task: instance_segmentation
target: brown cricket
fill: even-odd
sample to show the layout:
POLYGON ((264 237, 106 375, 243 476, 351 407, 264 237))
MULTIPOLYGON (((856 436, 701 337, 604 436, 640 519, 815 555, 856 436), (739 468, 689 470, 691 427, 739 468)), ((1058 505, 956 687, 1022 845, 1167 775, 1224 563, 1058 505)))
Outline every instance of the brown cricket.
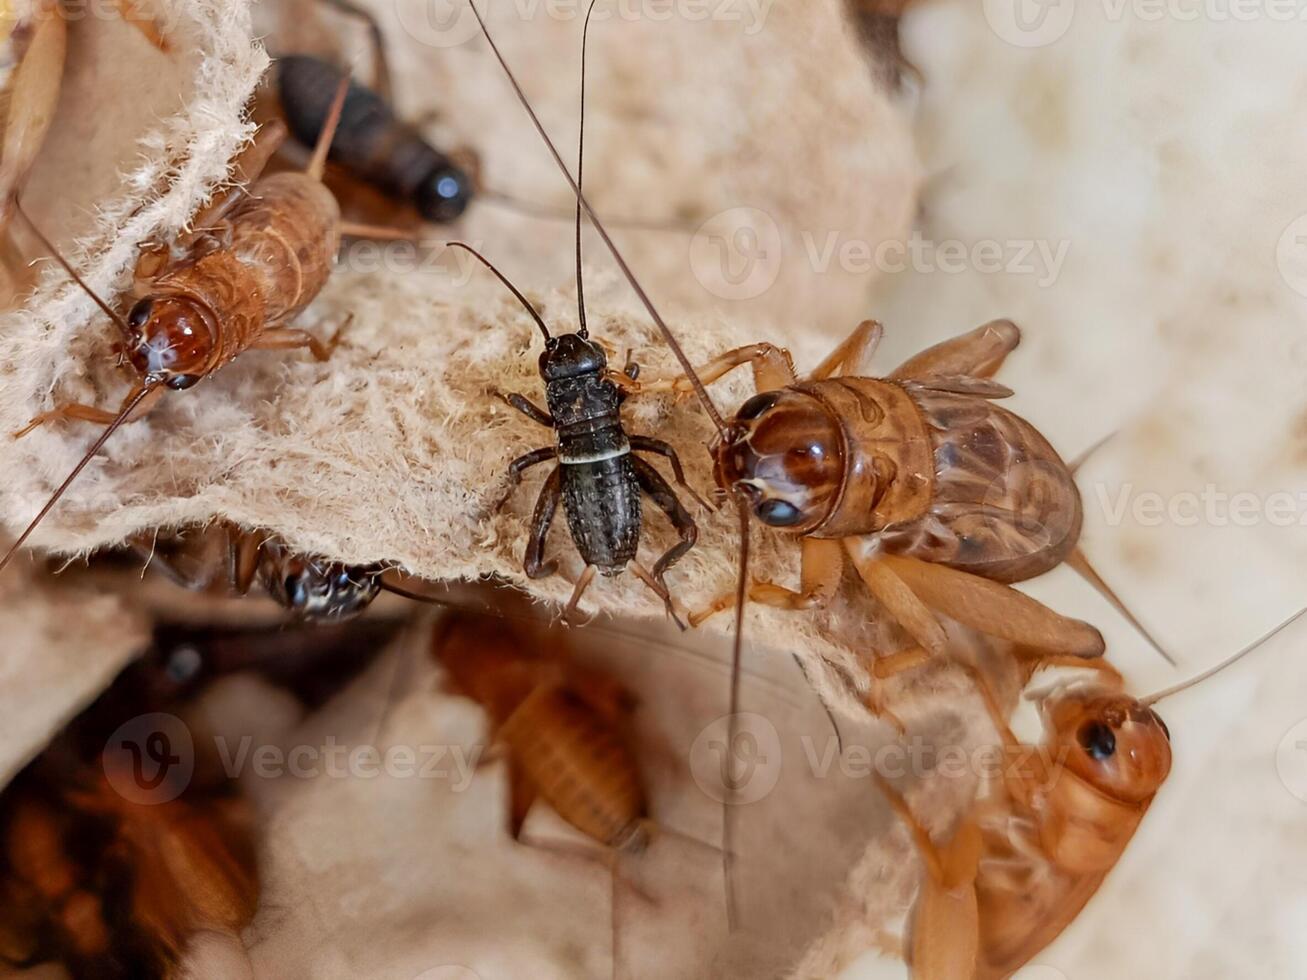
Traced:
MULTIPOLYGON (((1040 698, 1046 738, 1038 747, 1023 746, 1012 732, 994 694, 981 673, 968 667, 1004 745, 1006 762, 1002 779, 961 820, 946 843, 937 844, 903 797, 878 774, 874 776, 894 809, 910 830, 925 869, 910 923, 906 957, 916 980, 1002 980, 1020 969, 1068 927, 1116 865, 1171 770, 1171 732, 1152 708, 1157 702, 1208 679, 1248 655, 1306 613, 1304 609, 1219 665, 1181 684, 1142 700, 1126 695, 1120 675, 1103 660, 1069 665, 1094 667, 1097 675, 1091 680, 1062 685, 1040 698)), ((1025 666, 1036 670, 1043 661, 1034 657, 1025 666)))
POLYGON ((619 683, 598 671, 581 667, 570 659, 559 627, 530 626, 524 617, 514 622, 483 614, 458 612, 447 615, 434 634, 433 655, 448 673, 448 689, 480 703, 489 718, 495 745, 502 750, 508 771, 510 802, 507 825, 513 839, 527 841, 522 828, 535 801, 544 801, 566 822, 606 850, 584 855, 602 861, 612 873, 612 913, 614 976, 618 961, 618 895, 617 854, 641 854, 658 834, 672 835, 705 847, 711 846, 657 824, 652 818, 636 755, 623 729, 636 702, 619 683))
MULTIPOLYGON (((846 562, 853 565, 870 593, 924 651, 940 656, 948 646, 940 614, 979 631, 1055 655, 1098 657, 1105 647, 1100 633, 1089 624, 1061 616, 1010 586, 1044 573, 1065 562, 1080 571, 1165 657, 1170 658, 1094 571, 1078 547, 1084 512, 1073 471, 1031 423, 993 403, 1013 392, 990 379, 1020 340, 1019 328, 1008 320, 996 320, 921 352, 882 379, 857 374, 884 334, 880 324, 866 320, 806 378, 798 378, 788 351, 765 342, 728 351, 697 370, 706 384, 747 363, 752 367, 758 393, 745 402, 711 448, 718 488, 747 497, 752 514, 765 525, 801 538, 802 572, 798 591, 765 581, 752 582, 748 598, 766 605, 792 610, 821 608, 835 598, 846 562)), ((685 378, 627 385, 644 392, 688 392, 685 378)), ((729 593, 690 618, 694 624, 733 604, 729 593)))
POLYGON ((236 186, 219 196, 193 219, 193 231, 143 254, 136 269, 136 301, 125 319, 93 292, 28 218, 29 224, 66 271, 117 325, 121 336, 117 348, 138 377, 117 412, 83 404, 64 403, 37 416, 15 436, 20 438, 39 426, 59 420, 87 421, 107 427, 1 560, 2 570, 119 425, 147 413, 167 391, 189 389, 248 350, 308 349, 319 361, 328 359, 340 338, 340 329, 325 344, 306 331, 287 325, 320 293, 332 269, 342 234, 390 236, 390 231, 343 223, 336 200, 321 182, 325 158, 346 91, 343 83, 336 93, 330 122, 305 172, 258 176, 286 134, 281 124, 266 125, 235 165, 236 186))

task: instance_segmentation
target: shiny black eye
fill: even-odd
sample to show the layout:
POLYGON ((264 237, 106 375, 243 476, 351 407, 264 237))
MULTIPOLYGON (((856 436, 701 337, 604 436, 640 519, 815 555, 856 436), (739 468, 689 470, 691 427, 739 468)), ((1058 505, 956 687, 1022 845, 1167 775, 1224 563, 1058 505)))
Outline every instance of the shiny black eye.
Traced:
POLYGON ((136 330, 140 330, 148 320, 152 309, 152 301, 148 298, 140 300, 133 306, 128 315, 127 321, 129 326, 136 330))
POLYGON ((754 420, 776 404, 779 396, 779 392, 765 392, 753 396, 744 403, 737 413, 737 420, 754 420))
POLYGON ((1116 740, 1115 735, 1111 728, 1100 722, 1092 721, 1081 727, 1077 737, 1080 745, 1094 760, 1103 761, 1112 757, 1116 749, 1116 740))
POLYGON ((174 375, 167 378, 164 383, 169 388, 173 390, 185 390, 197 384, 201 379, 201 375, 174 375))
POLYGON ((788 502, 780 499, 770 499, 765 501, 756 508, 758 518, 770 526, 779 527, 791 526, 799 522, 802 516, 800 510, 788 502))

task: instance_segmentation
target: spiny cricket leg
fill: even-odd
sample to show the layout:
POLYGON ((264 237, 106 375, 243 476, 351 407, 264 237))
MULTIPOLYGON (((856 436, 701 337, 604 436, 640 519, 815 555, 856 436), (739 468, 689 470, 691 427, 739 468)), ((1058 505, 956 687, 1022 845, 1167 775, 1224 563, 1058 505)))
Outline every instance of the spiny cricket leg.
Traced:
POLYGON ((655 453, 668 459, 673 471, 675 482, 681 487, 706 509, 710 510, 715 509, 705 500, 700 496, 686 480, 679 457, 674 448, 664 441, 645 436, 633 435, 629 440, 632 450, 655 453))
POLYGON ((524 560, 524 570, 531 579, 538 579, 550 576, 557 571, 557 561, 543 562, 543 555, 548 532, 561 501, 561 470, 556 467, 544 484, 538 497, 531 523, 531 531, 524 560))
MULTIPOLYGON (((51 422, 67 420, 83 421, 101 425, 110 425, 120 413, 78 403, 64 403, 35 417, 25 426, 14 434, 15 439, 22 438, 37 428, 51 422)), ((163 386, 158 386, 145 396, 128 418, 128 422, 137 420, 146 414, 155 406, 166 390, 163 386)), ((135 385, 122 403, 124 407, 141 392, 141 385, 135 385)))
MULTIPOLYGON (((736 368, 749 363, 752 367, 757 391, 777 390, 796 383, 797 377, 789 351, 768 343, 761 343, 730 350, 695 370, 704 385, 714 382, 736 368)), ((674 393, 679 397, 687 397, 695 391, 688 378, 678 375, 650 382, 638 382, 611 371, 607 377, 630 394, 674 393)))
MULTIPOLYGON (((810 538, 802 538, 800 588, 797 592, 769 582, 755 580, 750 587, 749 597, 751 601, 776 608, 803 610, 825 607, 833 598, 838 588, 843 567, 843 556, 838 541, 810 538)), ((706 608, 689 616, 691 625, 697 626, 713 615, 734 606, 736 595, 734 589, 719 596, 706 608)))
POLYGON ((886 556, 876 551, 873 537, 844 538, 843 546, 872 595, 914 640, 933 655, 943 654, 946 648, 946 633, 932 610, 886 560, 886 556))
POLYGON ((511 462, 508 469, 508 485, 504 493, 494 507, 494 511, 499 511, 505 506, 521 482, 523 472, 529 468, 557 457, 557 448, 552 446, 538 449, 521 456, 511 462))
POLYGON ((355 318, 350 314, 345 321, 331 336, 325 343, 304 330, 296 328, 276 328, 265 330, 251 346, 255 349, 264 350, 290 350, 307 348, 318 361, 328 361, 355 318))
POLYGON ((848 337, 810 374, 809 381, 825 380, 838 374, 855 373, 874 354, 883 336, 883 328, 881 324, 871 319, 860 323, 848 337))
MULTIPOLYGON (((659 558, 653 569, 652 575, 657 582, 661 583, 667 570, 694 546, 697 540, 698 531, 695 522, 661 474, 648 462, 633 454, 632 458, 638 485, 667 516, 680 536, 680 541, 659 558)), ((679 471, 679 464, 674 464, 674 468, 679 471)), ((634 448, 636 439, 631 441, 634 448)))
POLYGON ((651 589, 664 603, 667 614, 680 629, 684 631, 685 627, 678 615, 668 590, 662 581, 637 561, 632 560, 628 565, 628 569, 651 589))
POLYGON ((1059 615, 1041 603, 1009 586, 942 565, 894 555, 880 555, 876 563, 886 566, 925 604, 946 616, 981 632, 1054 654, 1069 654, 1081 657, 1098 657, 1104 652, 1104 642, 1098 630, 1086 623, 1059 615))
POLYGON ((946 340, 917 354, 894 370, 887 378, 894 380, 912 380, 935 376, 967 376, 979 378, 991 378, 1002 365, 1005 359, 1020 343, 1020 330, 1011 320, 999 319, 985 324, 963 335, 946 340))

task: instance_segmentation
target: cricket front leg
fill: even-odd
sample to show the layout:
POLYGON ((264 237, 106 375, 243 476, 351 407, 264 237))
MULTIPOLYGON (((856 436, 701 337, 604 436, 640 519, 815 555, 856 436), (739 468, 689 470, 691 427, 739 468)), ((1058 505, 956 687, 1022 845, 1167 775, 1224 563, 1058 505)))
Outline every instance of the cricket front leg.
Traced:
MULTIPOLYGON (((758 343, 726 352, 694 370, 703 385, 710 384, 742 365, 751 365, 757 391, 777 390, 796 383, 797 377, 789 351, 768 343, 758 343)), ((650 382, 640 382, 618 372, 610 372, 608 378, 624 391, 633 395, 673 393, 680 399, 691 397, 695 391, 693 384, 685 375, 676 375, 650 382)))
MULTIPOLYGON (((143 387, 137 384, 131 390, 117 412, 77 403, 64 403, 36 416, 25 426, 13 434, 14 439, 22 438, 40 426, 56 421, 82 421, 105 426, 112 424, 124 408, 141 393, 143 387)), ((129 422, 137 420, 152 410, 166 390, 163 386, 155 386, 140 402, 125 421, 129 422)))
MULTIPOLYGON (((792 610, 805 610, 821 608, 829 604, 838 589, 843 566, 843 555, 838 541, 804 537, 801 544, 800 590, 796 591, 765 581, 752 581, 748 599, 770 607, 792 610)), ((736 599, 735 591, 720 595, 705 609, 690 615, 690 623, 696 626, 717 613, 733 607, 736 599)))

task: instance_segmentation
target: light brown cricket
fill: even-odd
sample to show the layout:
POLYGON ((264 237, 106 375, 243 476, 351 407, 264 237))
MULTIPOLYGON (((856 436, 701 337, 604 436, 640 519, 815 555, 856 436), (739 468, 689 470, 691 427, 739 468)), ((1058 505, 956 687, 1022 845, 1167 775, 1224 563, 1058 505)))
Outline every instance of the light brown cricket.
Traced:
MULTIPOLYGON (((1060 685, 1040 698, 1045 737, 1038 746, 1023 745, 1012 732, 990 684, 980 672, 967 666, 1005 749, 1002 779, 961 818, 946 843, 937 844, 903 797, 878 774, 873 777, 911 833, 925 869, 914 905, 905 950, 914 980, 1003 980, 1031 961, 1072 923, 1118 862, 1172 769, 1171 732, 1152 706, 1163 699, 1209 679, 1250 654, 1307 613, 1303 609, 1248 646, 1204 673, 1148 698, 1136 699, 1125 692, 1121 676, 1103 659, 1086 664, 1063 658, 1057 665, 1095 668, 1093 679, 1060 685)), ((1046 661, 1023 657, 1028 677, 1046 661)))
MULTIPOLYGON (((823 607, 835 597, 846 563, 852 563, 871 594, 926 653, 944 654, 948 640, 938 615, 1051 656, 1098 657, 1105 647, 1099 631, 1087 623, 1063 617, 1010 586, 1069 562, 1144 632, 1077 549, 1084 514, 1073 471, 1032 424, 993 402, 1013 392, 990 379, 1021 338, 1012 322, 998 319, 918 354, 882 379, 854 373, 878 346, 883 328, 867 320, 808 376, 800 381, 788 352, 765 342, 726 352, 698 370, 706 384, 745 364, 751 365, 759 393, 745 402, 711 448, 716 482, 723 491, 746 496, 753 514, 765 525, 801 538, 802 580, 798 591, 754 580, 748 598, 767 605, 794 610, 823 607)), ((690 383, 681 378, 630 386, 640 391, 689 393, 690 383)), ((736 602, 732 592, 690 618, 695 624, 736 602)))
POLYGON ((519 839, 529 809, 538 798, 579 831, 604 846, 637 853, 650 841, 649 809, 635 756, 621 729, 634 702, 614 680, 568 661, 556 630, 532 629, 488 616, 461 612, 447 616, 437 630, 432 653, 449 673, 451 689, 476 701, 489 715, 496 743, 504 749, 509 771, 511 799, 508 830, 519 839))
POLYGON ((193 229, 169 244, 146 250, 136 268, 136 302, 125 319, 91 291, 33 224, 33 229, 70 276, 85 289, 120 329, 119 351, 138 377, 117 412, 79 403, 64 403, 35 417, 16 437, 53 421, 81 420, 107 427, 0 562, 1 570, 118 426, 149 411, 168 389, 188 389, 248 350, 309 349, 318 360, 328 360, 339 339, 340 330, 326 343, 288 323, 318 295, 332 270, 342 234, 390 236, 390 231, 343 223, 337 203, 320 179, 346 90, 347 78, 337 91, 328 123, 305 173, 279 173, 259 180, 259 175, 286 133, 279 122, 265 127, 233 168, 236 184, 192 219, 193 229))

